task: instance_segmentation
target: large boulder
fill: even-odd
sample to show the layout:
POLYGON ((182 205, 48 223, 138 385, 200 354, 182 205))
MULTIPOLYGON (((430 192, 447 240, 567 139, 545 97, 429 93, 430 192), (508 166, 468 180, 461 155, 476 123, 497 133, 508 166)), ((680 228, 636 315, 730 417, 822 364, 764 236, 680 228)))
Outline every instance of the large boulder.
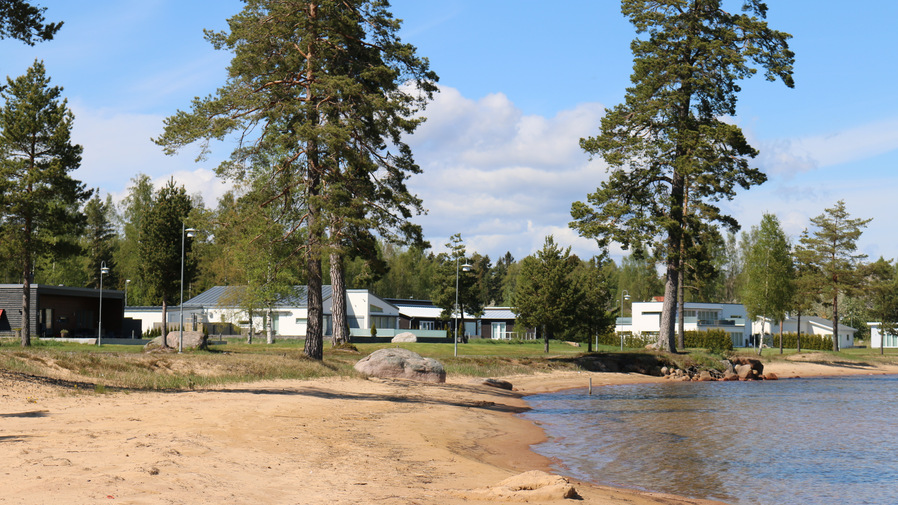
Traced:
POLYGON ((730 360, 733 362, 735 372, 744 380, 759 379, 763 377, 763 373, 764 367, 762 362, 757 359, 745 357, 735 357, 730 360))
POLYGON ((442 364, 437 360, 430 358, 425 358, 410 350, 399 348, 389 348, 377 350, 355 364, 354 368, 359 372, 369 376, 391 378, 398 378, 429 382, 442 383, 446 381, 446 373, 442 364))
MULTIPOLYGON (((203 349, 207 347, 208 341, 208 337, 201 332, 193 331, 184 331, 182 349, 203 349)), ((168 347, 174 349, 178 349, 179 345, 179 340, 181 335, 180 331, 173 331, 168 333, 165 341, 168 347)), ((145 350, 150 350, 161 349, 163 345, 162 335, 153 339, 144 346, 145 350)))
POLYGON ((417 338, 415 334, 410 332, 403 332, 394 336, 391 341, 393 343, 413 343, 417 342, 417 338))
POLYGON ((478 501, 501 502, 555 502, 563 500, 580 498, 575 488, 566 478, 537 470, 533 470, 504 480, 491 487, 455 492, 457 496, 478 501))

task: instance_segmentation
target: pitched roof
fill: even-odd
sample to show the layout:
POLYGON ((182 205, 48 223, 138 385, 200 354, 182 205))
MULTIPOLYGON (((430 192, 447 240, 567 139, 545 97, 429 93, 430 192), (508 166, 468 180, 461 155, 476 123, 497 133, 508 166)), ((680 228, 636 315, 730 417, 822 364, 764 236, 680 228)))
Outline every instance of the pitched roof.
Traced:
MULTIPOLYGON (((238 305, 239 297, 246 288, 245 286, 215 286, 200 294, 184 302, 184 305, 214 307, 225 307, 238 305)), ((294 286, 292 295, 287 296, 275 305, 279 307, 304 307, 308 305, 307 286, 294 286)), ((329 299, 333 294, 333 289, 331 285, 324 285, 322 288, 322 299, 329 299)))

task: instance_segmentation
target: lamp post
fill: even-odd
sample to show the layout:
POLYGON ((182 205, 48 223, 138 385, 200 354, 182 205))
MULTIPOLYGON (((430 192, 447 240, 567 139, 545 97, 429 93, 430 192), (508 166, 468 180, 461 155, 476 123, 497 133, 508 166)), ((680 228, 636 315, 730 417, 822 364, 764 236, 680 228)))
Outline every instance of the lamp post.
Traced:
POLYGON ((183 296, 184 274, 185 250, 185 235, 189 238, 193 238, 198 230, 191 228, 185 228, 185 225, 182 221, 182 234, 181 261, 180 284, 179 320, 180 318, 179 331, 178 353, 181 353, 183 348, 183 296))
POLYGON ((98 331, 97 343, 98 347, 102 345, 102 309, 103 287, 103 276, 109 273, 109 270, 106 265, 105 261, 102 261, 100 271, 100 281, 99 304, 98 331))
POLYGON ((128 285, 129 285, 131 281, 130 279, 126 279, 125 283, 125 307, 129 306, 128 305, 128 285))
MULTIPOLYGON (((624 309, 624 301, 630 299, 629 295, 628 290, 623 290, 621 295, 621 299, 620 310, 621 319, 623 319, 624 309)), ((621 327, 621 331, 619 332, 620 336, 620 350, 623 351, 624 338, 623 331, 623 321, 621 327)))
MULTIPOLYGON (((459 295, 459 270, 458 257, 456 257, 456 286, 455 295, 456 295, 454 311, 455 315, 453 322, 454 322, 454 330, 453 334, 454 344, 454 356, 458 357, 458 315, 459 305, 458 301, 459 295)), ((472 269, 472 265, 466 263, 461 266, 462 271, 467 272, 472 269)))

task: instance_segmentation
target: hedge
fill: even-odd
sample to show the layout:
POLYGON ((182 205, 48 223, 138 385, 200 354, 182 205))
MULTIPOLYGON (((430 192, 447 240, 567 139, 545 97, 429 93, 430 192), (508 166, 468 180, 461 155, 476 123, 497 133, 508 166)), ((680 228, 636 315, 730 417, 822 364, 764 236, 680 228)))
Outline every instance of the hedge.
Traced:
POLYGON ((684 343, 686 348, 702 348, 706 349, 710 352, 719 354, 733 350, 733 343, 729 332, 721 329, 712 329, 705 331, 700 331, 692 330, 684 332, 684 343))
MULTIPOLYGON (((801 334, 801 350, 832 350, 833 346, 832 335, 801 334)), ((788 333, 783 333, 783 348, 797 349, 797 339, 798 335, 793 332, 788 333)), ((764 335, 764 343, 773 348, 779 348, 779 334, 773 335, 764 335)))

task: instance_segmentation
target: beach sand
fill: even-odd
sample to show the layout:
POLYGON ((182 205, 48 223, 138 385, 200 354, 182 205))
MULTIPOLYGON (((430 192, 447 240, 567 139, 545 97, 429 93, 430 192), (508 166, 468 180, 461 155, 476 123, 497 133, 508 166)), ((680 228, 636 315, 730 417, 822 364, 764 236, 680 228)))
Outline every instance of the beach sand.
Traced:
MULTIPOLYGON (((469 383, 467 378, 451 378, 445 385, 381 379, 325 379, 302 381, 271 381, 236 385, 214 390, 170 393, 118 392, 101 394, 30 382, 0 373, 0 504, 79 504, 112 503, 135 504, 416 504, 512 503, 526 499, 536 503, 665 504, 709 504, 714 502, 595 486, 568 478, 581 500, 563 499, 549 488, 509 494, 507 488, 496 487, 501 481, 531 470, 549 471, 550 461, 530 451, 529 446, 545 439, 540 428, 514 415, 527 409, 525 395, 569 388, 610 384, 661 382, 665 379, 629 374, 560 372, 503 378, 515 384, 514 392, 469 383)), ((767 365, 779 377, 871 373, 898 373, 898 367, 833 366, 810 361, 767 365)))

